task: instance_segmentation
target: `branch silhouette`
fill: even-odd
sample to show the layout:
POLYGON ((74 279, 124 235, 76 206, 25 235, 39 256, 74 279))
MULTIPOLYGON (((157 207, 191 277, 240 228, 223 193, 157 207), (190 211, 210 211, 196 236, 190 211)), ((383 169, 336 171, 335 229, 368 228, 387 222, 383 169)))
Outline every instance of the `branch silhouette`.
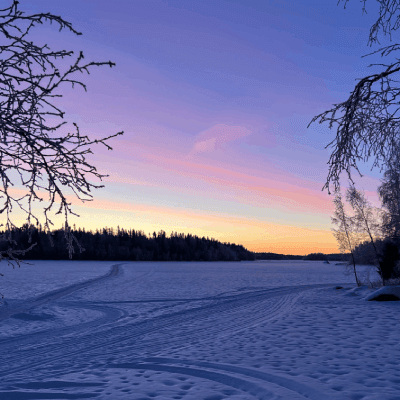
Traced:
MULTIPOLYGON (((86 157, 92 153, 91 145, 101 144, 112 150, 107 141, 124 133, 120 132, 101 139, 93 139, 81 134, 78 126, 73 122, 70 132, 62 134, 60 130, 68 121, 63 121, 65 113, 54 102, 54 98, 63 97, 57 90, 66 83, 73 88, 77 85, 87 90, 86 84, 75 78, 76 73, 90 73, 90 68, 105 66, 112 67, 116 64, 110 61, 84 63, 84 56, 81 51, 68 68, 63 71, 59 61, 73 57, 74 52, 66 50, 53 50, 47 45, 38 45, 29 40, 29 35, 36 26, 46 22, 58 24, 60 31, 67 30, 76 35, 82 35, 71 24, 60 17, 49 13, 27 15, 18 9, 18 1, 13 1, 11 6, 0 10, 0 36, 2 35, 0 50, 0 161, 1 196, 0 213, 6 213, 5 234, 0 238, 9 242, 10 246, 14 244, 11 233, 15 225, 11 217, 13 207, 17 207, 25 213, 29 230, 34 224, 39 225, 39 216, 32 211, 32 203, 36 201, 41 202, 47 197, 48 205, 43 207, 44 219, 44 227, 48 232, 53 224, 49 215, 56 203, 60 203, 56 214, 64 214, 65 221, 64 230, 70 259, 74 251, 73 242, 79 243, 74 238, 68 223, 68 215, 76 215, 66 197, 66 188, 71 189, 78 199, 84 202, 92 199, 91 189, 104 187, 89 182, 88 178, 103 178, 107 176, 99 173, 86 157), (28 192, 22 196, 16 196, 11 187, 18 183, 28 192)), ((34 244, 24 250, 15 250, 11 248, 0 252, 0 258, 19 262, 17 256, 33 248, 34 244)))

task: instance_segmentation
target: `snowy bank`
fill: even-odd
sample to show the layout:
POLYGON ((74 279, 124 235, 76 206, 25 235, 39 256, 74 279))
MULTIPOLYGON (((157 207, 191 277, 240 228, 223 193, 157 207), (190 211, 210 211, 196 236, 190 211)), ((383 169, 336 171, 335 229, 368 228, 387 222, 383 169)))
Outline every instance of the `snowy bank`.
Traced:
POLYGON ((365 297, 365 300, 370 301, 399 301, 400 299, 400 286, 386 286, 377 290, 365 297))

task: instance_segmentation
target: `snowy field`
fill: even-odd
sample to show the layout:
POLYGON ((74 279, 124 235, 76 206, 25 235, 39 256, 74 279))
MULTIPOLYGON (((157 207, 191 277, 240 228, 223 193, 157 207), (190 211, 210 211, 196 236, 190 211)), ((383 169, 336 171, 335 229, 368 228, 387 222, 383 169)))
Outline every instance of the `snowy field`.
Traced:
POLYGON ((364 299, 372 290, 363 288, 355 290, 354 277, 343 275, 344 266, 302 261, 279 261, 224 263, 171 263, 141 262, 133 263, 50 261, 35 261, 16 271, 1 262, 0 291, 5 297, 0 308, 0 400, 50 399, 110 399, 158 400, 171 399, 194 400, 309 399, 400 400, 400 352, 399 329, 400 302, 369 302, 364 299), (335 289, 335 285, 342 285, 344 289, 335 289))

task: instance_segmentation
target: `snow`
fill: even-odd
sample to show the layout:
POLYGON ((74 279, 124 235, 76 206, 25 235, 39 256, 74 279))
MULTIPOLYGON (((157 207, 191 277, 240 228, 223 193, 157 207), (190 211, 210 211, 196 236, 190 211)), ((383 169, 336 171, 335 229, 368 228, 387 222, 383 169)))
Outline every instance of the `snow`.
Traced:
MULTIPOLYGON (((383 289, 356 288, 353 276, 343 274, 345 266, 302 261, 278 261, 219 263, 161 263, 151 262, 123 263, 69 262, 35 262, 33 266, 23 266, 18 270, 4 268, 5 277, 0 278, 0 290, 6 296, 0 312, 0 399, 157 399, 207 400, 294 399, 348 399, 355 400, 400 399, 400 346, 398 338, 400 302, 366 302, 372 293, 381 293, 383 289)), ((360 267, 360 275, 367 274, 367 269, 360 267)))
POLYGON ((21 264, 20 268, 16 267, 14 270, 5 260, 0 263, 0 271, 4 276, 0 278, 0 291, 6 298, 21 299, 26 299, 30 297, 35 297, 53 290, 59 289, 69 285, 87 281, 105 274, 111 269, 112 262, 105 262, 91 261, 87 262, 73 261, 28 261, 21 264))
POLYGON ((382 295, 391 295, 397 297, 400 301, 400 286, 386 286, 377 290, 372 293, 367 295, 364 299, 368 301, 375 300, 381 296, 382 295))

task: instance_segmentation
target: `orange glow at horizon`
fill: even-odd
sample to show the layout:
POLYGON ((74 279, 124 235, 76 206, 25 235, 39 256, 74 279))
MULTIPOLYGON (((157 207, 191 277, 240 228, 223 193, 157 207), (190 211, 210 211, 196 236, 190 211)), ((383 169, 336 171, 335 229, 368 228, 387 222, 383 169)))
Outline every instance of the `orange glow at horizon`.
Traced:
MULTIPOLYGON (((312 229, 294 225, 289 223, 285 224, 271 223, 253 218, 220 212, 216 213, 178 208, 109 200, 95 198, 91 202, 82 203, 73 196, 67 196, 68 201, 72 203, 73 211, 84 218, 69 216, 69 224, 95 231, 106 227, 132 229, 150 234, 164 230, 168 235, 173 232, 196 235, 200 237, 208 237, 224 242, 228 242, 242 245, 250 251, 259 252, 267 252, 283 254, 304 255, 317 252, 328 253, 339 253, 338 247, 335 239, 330 230, 312 229)), ((53 216, 54 228, 60 228, 64 221, 62 216, 53 216)), ((13 188, 14 194, 22 194, 23 191, 13 188)), ((18 222, 22 225, 25 221, 21 217, 18 222)))
MULTIPOLYGON (((69 216, 69 224, 95 231, 106 227, 116 229, 117 227, 142 231, 148 235, 163 230, 169 235, 172 232, 196 235, 200 237, 208 237, 224 242, 228 242, 242 245, 250 251, 302 255, 318 252, 327 253, 339 253, 335 238, 329 230, 311 229, 288 224, 277 224, 225 213, 215 213, 161 206, 154 206, 143 204, 120 202, 94 198, 93 201, 82 203, 75 197, 70 195, 66 198, 72 203, 73 211, 84 218, 84 225, 81 217, 69 216)), ((60 228, 64 222, 63 216, 52 216, 55 229, 60 228)), ((21 225, 26 222, 19 214, 15 213, 15 223, 21 225)), ((22 194, 22 190, 11 188, 14 194, 22 194)))
MULTIPOLYGON (((142 231, 148 235, 163 230, 168 236, 173 232, 212 238, 224 242, 228 242, 242 245, 250 251, 259 252, 268 252, 284 254, 306 255, 310 253, 320 252, 325 253, 339 253, 335 238, 329 230, 310 229, 289 225, 275 224, 248 218, 230 215, 206 214, 185 209, 178 210, 173 208, 124 203, 117 203, 109 201, 96 199, 92 202, 74 206, 74 210, 79 214, 85 215, 85 230, 94 230, 108 227, 116 229, 117 225, 122 229, 142 231)), ((80 226, 80 218, 71 218, 70 223, 80 226)))

